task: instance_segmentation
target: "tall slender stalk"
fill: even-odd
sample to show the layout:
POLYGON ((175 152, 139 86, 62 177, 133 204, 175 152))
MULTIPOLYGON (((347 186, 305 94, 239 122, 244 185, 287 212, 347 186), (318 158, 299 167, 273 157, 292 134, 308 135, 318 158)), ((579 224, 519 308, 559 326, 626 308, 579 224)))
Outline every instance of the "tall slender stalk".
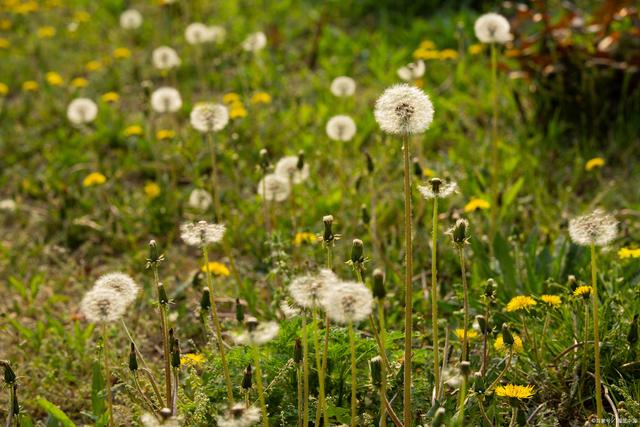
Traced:
MULTIPOLYGON (((215 302, 214 291, 210 269, 207 267, 206 272, 207 286, 209 290, 210 306, 211 314, 215 329, 217 342, 224 374, 228 401, 233 403, 233 388, 229 371, 229 368, 226 360, 224 343, 222 337, 222 331, 217 312, 217 308, 215 302)), ((205 266, 209 265, 208 247, 205 244, 202 248, 205 266)))
POLYGON ((325 381, 322 360, 322 353, 320 347, 318 333, 319 331, 317 319, 317 308, 314 306, 312 310, 312 336, 315 352, 316 364, 316 368, 318 372, 318 387, 319 389, 318 404, 315 421, 315 425, 319 426, 320 417, 323 416, 323 421, 325 426, 328 425, 328 421, 326 413, 325 390, 325 381))
MULTIPOLYGON (((469 313, 468 288, 466 278, 466 272, 464 254, 464 247, 459 245, 458 249, 461 268, 461 273, 463 288, 464 321, 463 330, 462 355, 461 361, 467 361, 468 357, 468 335, 469 313)), ((466 385, 466 380, 463 384, 466 385)))
POLYGON ((166 306, 169 301, 164 301, 163 295, 160 294, 161 285, 158 272, 158 262, 152 262, 154 283, 158 292, 159 308, 163 341, 164 374, 165 380, 165 404, 167 408, 171 408, 171 395, 172 393, 171 378, 170 355, 169 346, 168 319, 166 306))
POLYGON ((103 360, 105 380, 105 388, 107 396, 107 406, 109 421, 109 426, 113 427, 115 425, 113 417, 113 398, 111 388, 111 375, 109 359, 108 334, 107 336, 107 324, 103 322, 102 327, 103 353, 103 360))
POLYGON ((353 329, 353 325, 351 321, 349 321, 348 326, 349 339, 351 356, 351 427, 357 427, 357 399, 356 394, 357 386, 356 363, 356 355, 355 334, 353 329))
POLYGON ((303 398, 302 374, 302 370, 299 363, 296 368, 297 386, 297 409, 298 413, 297 418, 297 426, 302 426, 303 398))
POLYGON ((302 319, 302 334, 303 356, 303 400, 304 404, 303 413, 303 427, 307 427, 309 422, 309 376, 308 333, 306 321, 306 316, 303 312, 302 319))
POLYGON ((262 413, 263 427, 269 427, 268 415, 264 393, 264 389, 262 379, 262 374, 260 364, 260 358, 258 348, 255 344, 252 349, 255 369, 256 375, 256 383, 258 391, 260 404, 262 413))
MULTIPOLYGON (((386 398, 386 381, 387 369, 386 362, 381 363, 381 378, 380 393, 381 397, 380 418, 380 427, 386 427, 387 423, 387 419, 384 401, 386 398)), ((384 308, 382 300, 378 300, 377 304, 378 306, 378 312, 380 332, 380 338, 381 346, 380 350, 382 353, 385 360, 386 358, 386 353, 384 345, 385 339, 385 327, 384 308)))
POLYGON ((498 169, 499 165, 498 146, 498 101, 497 78, 497 51, 495 43, 491 43, 491 74, 492 96, 492 123, 491 146, 491 196, 492 200, 491 205, 490 242, 490 248, 492 248, 497 226, 498 208, 498 169))
POLYGON ((220 194, 218 182, 218 175, 217 160, 216 151, 213 140, 213 136, 212 132, 207 132, 206 135, 210 156, 212 169, 210 178, 211 182, 211 191, 214 201, 214 207, 216 219, 218 222, 221 220, 222 210, 220 199, 220 194))
POLYGON ((439 337, 438 314, 438 299, 437 276, 437 244, 438 222, 438 197, 433 197, 432 239, 431 275, 432 330, 433 340, 434 375, 435 387, 435 394, 437 400, 440 394, 440 376, 439 353, 439 337))
POLYGON ((593 311, 594 356, 595 358, 595 378, 596 396, 597 416, 600 421, 603 417, 603 407, 601 391, 601 377, 600 354, 599 331, 598 295, 597 290, 597 264, 595 244, 592 243, 590 247, 591 251, 591 269, 592 289, 593 311))
POLYGON ((411 216, 411 178, 409 148, 409 139, 408 134, 403 134, 403 141, 404 173, 404 214, 405 236, 405 326, 404 349, 404 370, 403 393, 403 418, 405 426, 410 426, 412 418, 411 398, 412 376, 412 308, 412 247, 411 216))
POLYGON ((9 385, 10 395, 8 414, 6 423, 6 427, 11 427, 13 424, 13 420, 16 415, 15 413, 16 401, 17 397, 16 388, 17 388, 16 384, 9 385))

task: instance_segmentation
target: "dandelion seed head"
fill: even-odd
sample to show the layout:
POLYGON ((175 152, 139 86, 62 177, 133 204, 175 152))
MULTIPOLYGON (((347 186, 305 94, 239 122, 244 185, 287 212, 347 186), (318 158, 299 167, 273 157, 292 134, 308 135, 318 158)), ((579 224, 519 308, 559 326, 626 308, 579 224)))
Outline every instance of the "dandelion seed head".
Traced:
POLYGON ((365 319, 371 314, 373 301, 373 297, 371 291, 365 286, 359 283, 353 282, 338 282, 326 294, 321 302, 328 317, 332 320, 338 323, 345 324, 352 322, 359 322, 365 319))
POLYGON ((327 134, 332 140, 345 142, 351 140, 355 136, 356 130, 356 125, 352 118, 346 115, 338 115, 333 117, 327 122, 326 129, 327 134))
POLYGON ((200 221, 196 223, 185 223, 180 226, 181 236, 182 240, 188 245, 192 246, 203 247, 209 244, 216 243, 222 240, 223 237, 226 230, 226 226, 222 224, 207 223, 206 221, 200 221))
POLYGON ((161 46, 153 50, 152 55, 152 62, 155 68, 162 70, 167 70, 178 66, 182 63, 176 51, 172 48, 168 46, 161 46))
POLYGON ((424 75, 426 69, 425 64, 423 60, 418 60, 418 61, 410 63, 398 69, 397 72, 398 76, 403 80, 410 82, 420 78, 424 75))
POLYGON ((514 39, 510 31, 510 25, 508 20, 502 15, 495 13, 488 13, 479 17, 474 24, 475 36, 483 43, 496 43, 503 44, 514 39))
POLYGON ((330 90, 334 96, 339 97, 346 97, 354 95, 356 88, 356 83, 354 79, 350 77, 346 76, 339 76, 334 79, 331 84, 330 90))
POLYGON ((136 29, 140 27, 143 21, 142 14, 138 10, 134 9, 128 9, 123 12, 120 16, 119 20, 121 28, 129 30, 130 29, 136 29))
POLYGON ((231 406, 224 416, 217 416, 217 425, 220 427, 251 427, 260 421, 261 417, 260 409, 253 406, 248 407, 243 403, 237 403, 231 406))
POLYGON ((194 189, 190 194, 188 201, 188 206, 194 209, 201 211, 205 211, 209 208, 212 203, 212 198, 211 194, 207 191, 203 189, 194 189))
POLYGON ((175 88, 169 87, 161 87, 154 91, 151 96, 151 105, 154 111, 158 113, 170 113, 178 111, 182 105, 182 100, 179 92, 175 88))
POLYGON ((190 121, 193 128, 202 133, 221 131, 227 124, 229 120, 229 114, 227 109, 224 105, 211 103, 202 103, 196 105, 192 110, 190 116, 190 121))
POLYGON ((262 32, 256 32, 248 35, 244 41, 242 42, 242 46, 243 50, 250 52, 255 52, 265 48, 267 43, 267 39, 266 35, 262 32))
POLYGON ((305 275, 295 278, 289 286, 289 293, 293 299, 300 307, 307 308, 320 307, 326 292, 330 291, 339 281, 337 277, 330 269, 322 269, 319 273, 311 275, 305 275))
POLYGON ((195 45, 214 41, 215 34, 213 32, 210 27, 202 23, 196 22, 188 25, 185 30, 185 38, 188 43, 192 45, 195 45))
POLYGON ((129 306, 136 298, 139 291, 139 287, 135 281, 129 275, 119 272, 112 272, 101 276, 95 281, 95 289, 106 289, 111 290, 118 294, 123 301, 125 306, 129 306))
POLYGON ((287 156, 280 159, 277 163, 274 171, 276 175, 294 184, 299 184, 309 178, 309 167, 308 163, 304 162, 302 169, 299 168, 299 156, 287 156))
POLYGON ((70 122, 77 125, 92 122, 97 116, 98 110, 98 106, 93 100, 86 98, 76 98, 67 106, 67 117, 70 122))
POLYGON ((380 96, 376 102, 374 114, 376 120, 383 131, 388 133, 397 135, 402 134, 416 134, 423 133, 429 126, 433 120, 434 112, 433 106, 428 96, 419 88, 405 84, 398 84, 390 87, 380 96))
POLYGON ((617 234, 617 227, 618 223, 614 217, 600 209, 596 209, 592 213, 575 218, 569 222, 569 233, 572 240, 575 244, 583 246, 589 246, 592 244, 599 246, 606 246, 614 240, 617 234))
POLYGON ((96 323, 112 323, 118 321, 125 313, 127 306, 126 302, 119 293, 112 289, 106 288, 98 288, 94 287, 86 293, 82 300, 80 305, 81 311, 89 322, 96 323))
POLYGON ((251 325, 244 331, 234 336, 236 343, 243 345, 262 345, 270 341, 276 337, 279 331, 279 327, 278 323, 270 321, 268 322, 261 322, 253 321, 251 325))
POLYGON ((455 181, 443 181, 439 178, 433 178, 424 185, 418 186, 418 190, 425 199, 442 198, 446 198, 457 192, 458 186, 455 181))
POLYGON ((257 194, 263 199, 274 202, 281 202, 285 200, 289 197, 291 189, 288 180, 276 174, 268 174, 258 183, 257 190, 257 194))

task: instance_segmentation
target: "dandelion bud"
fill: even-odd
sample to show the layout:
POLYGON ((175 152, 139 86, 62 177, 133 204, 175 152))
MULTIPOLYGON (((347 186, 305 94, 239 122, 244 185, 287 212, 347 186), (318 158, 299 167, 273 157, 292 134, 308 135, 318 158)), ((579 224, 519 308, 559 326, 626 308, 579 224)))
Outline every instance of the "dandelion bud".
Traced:
POLYGON ((301 340, 300 338, 296 338, 294 350, 294 360, 297 365, 301 364, 303 360, 303 350, 301 340))
POLYGON ((374 164, 371 155, 367 152, 365 150, 366 165, 368 173, 371 174, 374 172, 374 164))
POLYGON ((159 260, 159 255, 156 241, 152 239, 149 243, 149 258, 148 262, 153 263, 157 263, 159 260))
POLYGON ((372 290, 373 296, 379 300, 382 300, 386 295, 385 281, 385 277, 384 273, 381 268, 376 268, 373 272, 372 290))
POLYGON ((454 242, 457 246, 462 246, 468 243, 468 239, 467 232, 469 224, 467 220, 463 219, 457 219, 455 226, 451 230, 451 235, 454 242))
POLYGON ((361 206, 362 220, 364 224, 369 224, 370 222, 370 215, 366 204, 362 204, 361 206))
POLYGON ((170 327, 168 331, 169 339, 170 352, 172 352, 174 348, 174 341, 175 337, 174 336, 174 329, 170 327))
POLYGON ((235 305, 235 311, 236 319, 239 323, 243 322, 245 317, 244 314, 244 308, 242 304, 241 303, 239 298, 236 298, 235 305))
POLYGON ((264 148, 260 150, 260 166, 263 171, 266 171, 269 165, 269 155, 268 150, 264 148))
POLYGON ((242 383, 242 388, 246 390, 250 389, 252 386, 252 368, 251 364, 248 364, 244 372, 242 383))
POLYGON ((638 314, 635 314, 631 323, 629 332, 627 338, 628 342, 633 346, 638 340, 638 314))
POLYGON ((509 326, 505 323, 503 323, 502 328, 502 332, 503 342, 507 347, 511 348, 511 347, 514 343, 514 339, 509 329, 509 326))
POLYGON ((179 340, 175 338, 172 345, 173 349, 171 355, 171 366, 174 368, 179 368, 181 363, 180 358, 180 353, 179 340))
POLYGON ((569 275, 568 278, 568 284, 572 292, 576 290, 578 286, 578 283, 576 277, 573 275, 569 275))
POLYGON ((471 365, 469 361, 462 361, 460 364, 460 370, 463 376, 467 377, 470 375, 471 371, 471 365))
POLYGON ((257 319, 256 318, 252 316, 248 316, 245 321, 245 326, 249 332, 251 332, 255 331, 259 323, 257 319))
MULTIPOLYGON (((13 415, 17 417, 20 413, 20 407, 18 399, 17 390, 17 385, 13 383, 13 389, 14 393, 13 400, 13 415)), ((16 425, 20 425, 19 423, 16 425)))
POLYGON ((414 173, 418 178, 422 178, 424 173, 422 168, 417 157, 414 157, 413 159, 413 163, 414 173))
POLYGON ((429 182, 431 186, 433 193, 438 194, 440 191, 440 187, 442 183, 442 181, 440 178, 434 177, 436 178, 432 178, 429 182))
POLYGON ((441 407, 436 410, 436 411, 433 418, 432 426, 435 427, 439 427, 444 424, 445 410, 445 408, 441 407))
POLYGON ((363 242, 359 239, 354 239, 352 243, 351 258, 351 260, 354 265, 361 264, 364 262, 363 242))
POLYGON ((202 294, 202 296, 200 302, 200 307, 202 312, 208 311, 211 307, 210 295, 209 290, 208 288, 204 288, 202 294))
POLYGON ((492 300, 496 298, 497 285, 494 279, 491 278, 487 280, 487 281, 484 293, 485 297, 488 298, 492 300))
POLYGON ((164 305, 168 304, 169 300, 163 284, 162 283, 158 283, 158 297, 159 303, 160 305, 164 305))
POLYGON ((375 356, 374 358, 370 359, 369 364, 371 376, 372 384, 377 387, 380 387, 382 380, 382 360, 380 356, 375 356))
POLYGON ((9 361, 0 361, 0 365, 2 365, 4 369, 4 380, 6 384, 10 385, 15 384, 16 380, 16 376, 10 365, 9 361))
POLYGON ((305 164, 304 155, 304 151, 300 150, 298 155, 296 167, 299 171, 303 170, 305 164))
POLYGON ((489 324, 487 320, 484 316, 480 315, 476 315, 476 320, 483 335, 487 335, 489 333, 490 327, 489 329, 489 324))
POLYGON ((172 415, 172 413, 171 409, 165 407, 160 410, 160 414, 162 419, 164 420, 168 420, 172 415))
POLYGON ((333 241, 334 237, 332 230, 332 226, 333 222, 334 219, 332 215, 326 215, 323 217, 324 229, 323 238, 324 242, 329 242, 333 241))
POLYGON ((130 347, 129 362, 129 369, 133 372, 137 371, 138 369, 137 355, 136 353, 135 344, 131 343, 130 347))

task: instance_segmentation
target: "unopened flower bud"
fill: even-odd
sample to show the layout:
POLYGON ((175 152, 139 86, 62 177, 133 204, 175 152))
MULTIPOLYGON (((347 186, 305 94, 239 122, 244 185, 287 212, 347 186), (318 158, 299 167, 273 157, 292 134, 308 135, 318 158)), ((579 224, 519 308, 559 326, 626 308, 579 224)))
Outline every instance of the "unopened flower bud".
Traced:
POLYGON ((247 390, 251 388, 252 386, 252 367, 250 363, 246 368, 243 375, 242 386, 243 389, 247 390))
POLYGON ((325 243, 327 243, 333 241, 334 237, 332 230, 332 226, 333 222, 334 219, 332 215, 325 215, 323 218, 324 228, 323 239, 325 243))
POLYGON ((431 186, 432 190, 434 194, 438 194, 440 193, 440 189, 442 182, 442 181, 440 178, 434 177, 429 182, 431 186))
POLYGON ((469 224, 467 220, 463 219, 458 219, 452 231, 452 237, 455 244, 460 246, 466 244, 468 239, 467 234, 469 224))
POLYGON ((299 152, 296 166, 298 170, 302 170, 304 168, 305 162, 304 156, 304 152, 301 150, 299 152))
POLYGON ((369 224, 371 219, 370 216, 367 205, 366 204, 362 204, 361 207, 361 212, 363 224, 369 224))
POLYGON ((505 323, 503 323, 502 328, 502 332, 503 342, 506 346, 510 348, 514 343, 514 339, 510 331, 509 326, 505 323))
POLYGON ((366 164, 367 170, 369 174, 372 174, 374 171, 374 164, 371 155, 367 152, 365 152, 366 164))
POLYGON ((6 384, 10 385, 15 384, 16 380, 16 376, 15 373, 11 367, 9 361, 3 360, 4 361, 0 361, 0 364, 3 366, 4 370, 4 380, 6 384))
POLYGON ((633 346, 638 340, 638 314, 635 314, 631 323, 629 332, 627 338, 628 342, 633 346))
POLYGON ((151 240, 149 243, 149 262, 153 263, 158 262, 159 256, 156 240, 151 240))
POLYGON ((352 241, 351 260, 354 265, 357 264, 361 264, 364 262, 363 245, 363 241, 359 239, 355 239, 352 241))
POLYGON ((296 338, 295 342, 294 351, 294 362, 298 365, 302 363, 303 359, 303 350, 302 343, 300 338, 296 338))
POLYGON ((180 358, 180 350, 179 341, 178 339, 174 339, 173 344, 173 349, 171 355, 171 366, 174 368, 179 368, 181 363, 180 358))
POLYGON ((492 299, 492 300, 496 298, 497 285, 494 279, 490 278, 487 281, 485 288, 484 294, 486 298, 492 299))
POLYGON ((373 272, 372 289, 373 296, 381 301, 386 295, 385 280, 385 276, 383 270, 377 267, 373 272))
POLYGON ((420 179, 422 178, 424 173, 422 168, 417 157, 412 158, 414 172, 415 176, 419 178, 420 179))
POLYGON ((260 166, 263 171, 267 170, 269 166, 269 155, 268 150, 264 148, 260 150, 260 166))
POLYGON ((374 356, 369 362, 372 384, 377 387, 380 387, 382 380, 382 360, 380 356, 374 356))
POLYGON ((257 319, 255 317, 251 316, 247 316, 245 320, 245 327, 246 327, 248 331, 253 332, 257 327, 259 323, 257 319))
POLYGON ((202 312, 208 311, 211 307, 210 295, 209 290, 208 288, 204 288, 202 292, 202 294, 200 302, 200 307, 202 312))
POLYGON ((483 335, 487 335, 489 333, 490 329, 489 324, 486 318, 482 315, 476 315, 476 320, 483 335))
POLYGON ((134 343, 131 343, 130 347, 129 360, 129 369, 133 372, 134 372, 138 370, 138 366, 137 355, 135 345, 134 343))
POLYGON ((235 314, 237 322, 241 323, 243 322, 245 318, 244 311, 244 307, 241 302, 239 298, 236 298, 235 305, 235 314))
POLYGON ((569 275, 568 278, 568 285, 570 288, 572 292, 576 290, 579 285, 575 276, 573 275, 569 275))
POLYGON ((164 305, 168 304, 169 300, 163 284, 162 283, 158 283, 157 290, 158 288, 158 298, 159 304, 164 305))
POLYGON ((460 370, 462 374, 462 375, 467 377, 470 375, 471 371, 471 365, 469 361, 464 361, 460 362, 460 370))
POLYGON ((445 408, 441 407, 435 411, 435 413, 433 419, 432 426, 435 427, 439 427, 443 425, 444 423, 445 412, 445 408))

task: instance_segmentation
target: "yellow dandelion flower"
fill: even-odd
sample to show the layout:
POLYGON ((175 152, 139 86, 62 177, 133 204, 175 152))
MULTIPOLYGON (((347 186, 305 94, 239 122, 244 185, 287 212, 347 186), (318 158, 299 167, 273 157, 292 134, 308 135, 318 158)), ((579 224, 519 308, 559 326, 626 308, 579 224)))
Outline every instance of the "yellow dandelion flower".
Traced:
POLYGON ((85 187, 89 187, 94 186, 101 185, 105 183, 107 179, 106 178, 102 173, 98 172, 92 172, 83 179, 82 184, 85 187))
POLYGON ((102 95, 101 98, 104 102, 111 103, 115 103, 119 101, 120 97, 118 93, 111 91, 102 95))
POLYGON ((605 159, 601 157, 597 157, 589 160, 585 163, 585 170, 590 171, 594 169, 603 167, 605 164, 605 159))
POLYGON ((507 49, 505 52, 505 56, 508 58, 512 58, 520 56, 521 52, 519 49, 507 49))
POLYGON ((25 81, 22 85, 22 89, 27 92, 34 92, 38 90, 39 89, 39 85, 36 81, 30 80, 29 81, 25 81))
POLYGON ((147 182, 144 187, 144 191, 146 196, 150 199, 154 199, 158 197, 160 195, 161 191, 160 187, 157 183, 153 182, 147 182))
MULTIPOLYGON (((514 352, 518 353, 522 353, 524 350, 523 342, 520 336, 516 334, 512 334, 514 341, 512 348, 514 352)), ((504 343, 502 334, 499 334, 495 340, 493 346, 495 350, 501 352, 505 352, 507 347, 504 343)))
POLYGON ((86 87, 89 83, 88 80, 82 77, 76 77, 78 78, 74 78, 70 83, 72 87, 77 88, 82 88, 86 87))
POLYGON ((534 390, 532 385, 522 386, 510 384, 505 385, 507 386, 498 386, 495 391, 496 395, 501 397, 505 397, 519 399, 526 399, 531 398, 534 394, 534 390))
POLYGON ((35 12, 39 9, 39 4, 35 1, 30 1, 17 5, 14 9, 17 14, 22 14, 24 15, 35 12))
POLYGON ((55 36, 56 32, 55 28, 51 26, 49 26, 39 27, 36 33, 38 37, 43 39, 47 38, 51 38, 55 36))
POLYGON ((124 47, 120 47, 115 49, 114 48, 113 54, 112 52, 114 58, 119 59, 129 58, 131 56, 131 52, 128 48, 124 47))
POLYGON ((123 133, 125 137, 138 136, 144 135, 143 134, 143 128, 139 125, 130 125, 124 129, 123 133))
POLYGON ((188 366, 197 367, 201 366, 205 361, 205 357, 201 354, 188 353, 183 355, 182 355, 180 359, 181 364, 188 366))
POLYGON ((425 167, 425 168, 422 169, 423 176, 426 177, 431 177, 435 176, 435 171, 434 171, 431 169, 425 167))
POLYGON ((483 210, 485 209, 489 209, 491 204, 487 201, 483 199, 479 198, 472 198, 464 207, 464 211, 467 213, 473 212, 479 209, 483 210))
POLYGON ((477 44, 473 44, 468 47, 468 53, 471 55, 477 55, 481 53, 484 49, 484 45, 479 43, 477 44))
POLYGON ((64 81, 61 75, 56 72, 47 72, 45 76, 45 78, 48 84, 52 86, 59 86, 63 85, 64 81))
POLYGON ((264 92, 257 92, 252 96, 251 100, 251 104, 270 104, 272 99, 271 100, 271 96, 268 93, 264 92))
POLYGON ((0 38, 0 49, 8 49, 10 46, 10 42, 8 39, 4 38, 0 38))
POLYGON ((620 259, 636 258, 640 258, 640 248, 638 249, 622 248, 618 251, 618 255, 620 259))
POLYGON ((239 104, 240 105, 235 104, 237 105, 233 105, 229 113, 229 117, 232 119, 241 118, 246 117, 248 113, 247 112, 243 105, 239 104))
POLYGON ((0 82, 0 96, 6 96, 9 92, 9 87, 5 84, 0 82))
POLYGON ((225 104, 232 104, 238 102, 240 102, 240 95, 236 93, 232 92, 231 92, 224 94, 222 99, 225 104))
POLYGON ((90 15, 88 12, 84 11, 80 10, 82 11, 76 11, 74 15, 74 20, 78 22, 86 22, 90 21, 91 16, 90 15))
POLYGON ((209 262, 208 265, 204 265, 201 269, 203 273, 208 271, 214 275, 220 276, 224 276, 226 277, 230 275, 230 270, 223 263, 215 262, 209 262))
POLYGON ((414 80, 414 85, 419 88, 423 88, 424 86, 424 80, 422 79, 418 79, 414 80))
POLYGON ((555 308, 558 307, 562 304, 562 300, 560 296, 556 295, 543 295, 539 298, 547 304, 555 308))
POLYGON ((428 50, 432 50, 436 48, 436 46, 434 42, 430 40, 425 40, 421 42, 419 48, 421 49, 428 50))
POLYGON ((4 30, 5 31, 11 29, 12 25, 12 22, 8 19, 1 19, 0 22, 0 30, 4 30))
POLYGON ((167 129, 161 129, 156 132, 156 139, 161 140, 166 140, 174 138, 176 134, 175 131, 167 129))
MULTIPOLYGON (((471 340, 478 337, 478 333, 476 330, 472 329, 468 329, 467 332, 467 337, 470 341, 471 340)), ((463 328, 459 328, 454 330, 454 332, 458 339, 462 341, 464 338, 464 330, 463 328)))
POLYGON ((439 52, 439 58, 442 59, 457 59, 459 55, 457 51, 453 49, 445 49, 439 52))
POLYGON ((529 296, 520 295, 515 297, 510 300, 506 307, 507 312, 512 312, 524 309, 527 310, 537 304, 533 298, 529 296))
POLYGON ((317 239, 315 234, 308 232, 297 232, 294 238, 294 246, 298 246, 298 247, 305 243, 312 243, 316 241, 317 239))
POLYGON ((90 72, 96 71, 102 68, 102 64, 101 61, 97 60, 94 60, 90 61, 85 65, 85 69, 90 72))
POLYGON ((583 296, 581 297, 587 298, 591 293, 591 286, 581 285, 576 288, 573 293, 574 296, 578 297, 583 296))
POLYGON ((413 52, 413 56, 416 60, 420 59, 427 60, 439 59, 439 52, 434 50, 430 50, 419 48, 413 52))

